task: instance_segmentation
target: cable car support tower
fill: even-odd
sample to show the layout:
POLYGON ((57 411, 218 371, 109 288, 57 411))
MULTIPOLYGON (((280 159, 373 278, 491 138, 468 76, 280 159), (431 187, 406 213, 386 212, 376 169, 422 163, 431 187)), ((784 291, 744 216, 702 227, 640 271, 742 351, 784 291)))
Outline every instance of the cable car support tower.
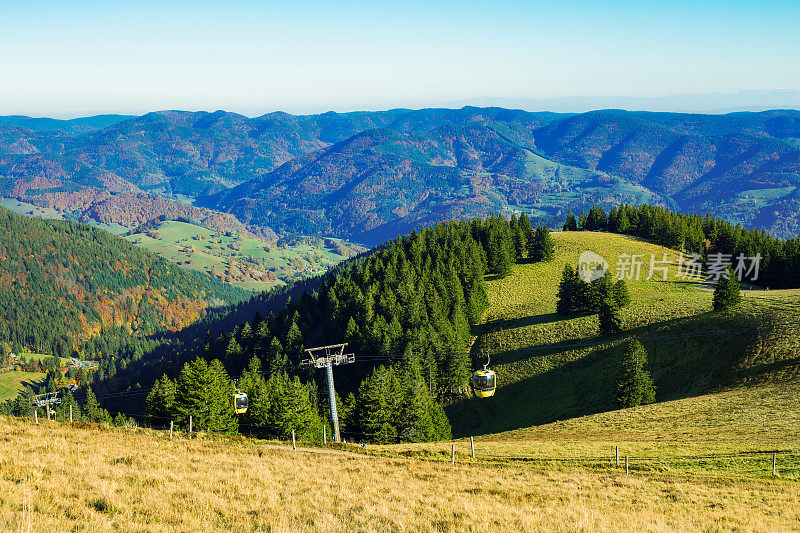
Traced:
POLYGON ((307 349, 305 350, 308 354, 310 358, 302 360, 301 364, 313 366, 316 368, 326 368, 326 373, 329 399, 333 437, 334 442, 341 442, 335 393, 332 367, 335 365, 347 364, 356 362, 354 353, 345 354, 344 350, 347 343, 338 344, 307 349))

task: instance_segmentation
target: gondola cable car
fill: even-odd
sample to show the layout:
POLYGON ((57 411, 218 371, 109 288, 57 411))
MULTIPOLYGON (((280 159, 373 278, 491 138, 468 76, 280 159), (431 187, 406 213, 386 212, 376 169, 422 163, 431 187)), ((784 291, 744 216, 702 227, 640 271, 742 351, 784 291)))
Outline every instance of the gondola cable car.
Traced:
POLYGON ((235 393, 233 395, 233 405, 234 411, 238 414, 242 414, 246 412, 248 408, 249 404, 249 400, 246 394, 237 388, 235 393))
POLYGON ((484 398, 493 396, 496 388, 496 377, 494 372, 488 369, 490 358, 488 351, 486 353, 487 361, 482 370, 479 370, 473 373, 472 382, 473 391, 477 397, 484 398))

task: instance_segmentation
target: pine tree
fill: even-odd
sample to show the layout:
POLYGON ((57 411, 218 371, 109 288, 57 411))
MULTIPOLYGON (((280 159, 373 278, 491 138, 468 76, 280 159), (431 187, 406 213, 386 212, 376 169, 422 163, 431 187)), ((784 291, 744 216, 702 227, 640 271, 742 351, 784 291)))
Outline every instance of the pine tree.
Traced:
POLYGON ((587 226, 587 221, 588 217, 586 213, 582 210, 578 219, 577 229, 582 231, 586 231, 588 229, 587 226))
POLYGON ((210 395, 208 409, 208 421, 207 430, 214 433, 233 434, 238 433, 238 421, 233 406, 233 397, 235 393, 235 389, 223 365, 217 358, 209 362, 208 369, 212 378, 209 388, 210 395))
POLYGON ((519 231, 520 231, 523 250, 527 251, 529 244, 533 238, 533 229, 531 221, 527 214, 523 213, 520 217, 519 222, 519 231))
POLYGON ((544 226, 538 226, 535 231, 533 238, 529 244, 529 258, 535 262, 552 260, 554 256, 554 243, 548 227, 544 226))
POLYGON ((238 382, 238 388, 248 396, 248 409, 241 417, 241 428, 245 433, 261 437, 268 436, 265 422, 268 418, 271 398, 269 396, 266 382, 261 372, 261 363, 257 356, 253 356, 238 382))
POLYGON ((158 380, 154 384, 152 389, 148 395, 145 402, 145 420, 152 426, 166 426, 174 413, 176 392, 175 383, 165 374, 158 380))
POLYGON ((593 231, 601 231, 606 229, 607 223, 607 219, 605 211, 600 207, 595 205, 591 208, 584 224, 582 222, 582 229, 593 231))
POLYGON ((471 374, 469 356, 466 352, 462 352, 448 356, 444 361, 443 384, 446 391, 451 394, 458 395, 465 391, 469 383, 469 379, 471 374))
POLYGON ((199 430, 222 433, 235 433, 237 429, 237 422, 233 408, 233 387, 220 362, 216 359, 210 364, 206 363, 205 359, 198 357, 193 361, 185 364, 177 380, 176 387, 175 418, 182 427, 188 427, 189 416, 192 416, 193 427, 199 430))
POLYGON ((317 409, 311 400, 312 394, 312 385, 302 383, 297 376, 287 380, 285 390, 288 415, 286 419, 288 425, 285 429, 287 438, 294 430, 297 438, 304 440, 313 440, 321 437, 322 431, 322 420, 317 409))
POLYGON ((55 416, 56 420, 62 423, 69 422, 70 418, 70 406, 72 409, 72 420, 76 422, 81 420, 81 413, 80 406, 69 389, 63 391, 62 402, 56 408, 56 414, 55 416))
POLYGON ((612 335, 620 333, 623 329, 622 325, 622 321, 619 308, 615 300, 607 298, 601 302, 599 309, 599 333, 602 335, 612 335))
POLYGON ((266 367, 268 373, 273 373, 284 369, 288 366, 289 362, 282 345, 280 341, 277 337, 273 337, 268 346, 264 359, 266 367))
POLYGON ((401 393, 398 381, 393 369, 382 366, 376 369, 359 387, 358 394, 358 424, 365 438, 374 443, 384 444, 396 442, 397 438, 397 432, 396 419, 401 397, 401 393))
POLYGON ((505 235, 506 222, 500 217, 496 218, 492 217, 487 221, 488 239, 487 257, 490 272, 502 278, 510 274, 512 267, 513 242, 509 235, 505 235))
POLYGON ((570 208, 567 217, 562 229, 564 231, 577 231, 578 227, 576 219, 570 208))
POLYGON ((94 393, 91 387, 86 387, 85 398, 83 409, 85 415, 89 422, 104 423, 111 423, 111 418, 108 412, 100 406, 94 393))
POLYGON ((629 291, 625 282, 624 279, 619 279, 614 285, 613 292, 613 296, 617 306, 620 308, 627 307, 630 303, 631 300, 629 291))
POLYGON ((576 293, 578 276, 570 264, 566 264, 563 270, 562 275, 557 294, 557 313, 561 315, 566 315, 575 312, 576 299, 578 295, 576 293))
POLYGON ((713 310, 718 311, 731 309, 737 306, 741 301, 741 293, 740 284, 736 276, 729 267, 727 272, 717 282, 713 295, 713 310))
POLYGON ((618 217, 614 231, 618 233, 623 234, 628 233, 631 229, 631 224, 628 218, 626 210, 621 208, 618 217))
POLYGON ((303 336, 297 322, 297 317, 295 316, 292 320, 289 328, 286 333, 284 345, 286 356, 292 361, 298 361, 302 358, 303 348, 303 336))
POLYGON ((244 363, 243 363, 242 359, 245 355, 242 347, 238 341, 235 335, 231 334, 225 350, 224 358, 226 366, 232 369, 238 373, 241 369, 244 363))
POLYGON ((649 373, 645 368, 647 361, 647 353, 643 345, 637 341, 633 341, 627 346, 622 358, 620 375, 617 386, 617 399, 621 407, 626 408, 652 403, 655 401, 655 388, 649 373))

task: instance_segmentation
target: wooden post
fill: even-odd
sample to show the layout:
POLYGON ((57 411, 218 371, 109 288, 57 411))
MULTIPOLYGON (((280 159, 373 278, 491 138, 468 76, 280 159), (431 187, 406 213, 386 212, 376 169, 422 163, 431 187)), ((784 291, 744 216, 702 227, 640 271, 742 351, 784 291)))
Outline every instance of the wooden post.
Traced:
POLYGON ((35 409, 34 412, 35 423, 38 424, 38 409, 35 409))
POLYGON ((326 433, 327 429, 326 425, 323 425, 323 444, 326 444, 327 442, 327 438, 326 433))
POLYGON ((292 434, 292 445, 293 451, 296 451, 296 443, 295 436, 295 432, 293 429, 292 434))
POLYGON ((173 438, 173 433, 174 421, 171 421, 170 424, 170 440, 174 439, 173 438))
POLYGON ((618 446, 615 446, 615 453, 616 463, 616 467, 618 467, 620 466, 619 457, 619 453, 618 446))
POLYGON ((191 435, 193 427, 193 422, 192 415, 189 415, 189 435, 191 438, 191 435))
POLYGON ((625 465, 626 475, 629 475, 629 464, 628 457, 626 454, 625 459, 625 465))
POLYGON ((70 405, 70 416, 69 420, 71 424, 73 421, 73 407, 74 406, 70 405))
POLYGON ((470 438, 471 450, 471 454, 473 459, 476 459, 475 452, 474 440, 472 436, 470 438))
POLYGON ((455 464, 455 446, 453 443, 451 446, 451 458, 452 464, 455 464))
POLYGON ((47 420, 50 421, 51 417, 50 408, 49 397, 46 399, 48 400, 46 404, 46 412, 47 420))
POLYGON ((772 464, 772 474, 773 476, 777 476, 776 461, 776 453, 773 453, 772 464))

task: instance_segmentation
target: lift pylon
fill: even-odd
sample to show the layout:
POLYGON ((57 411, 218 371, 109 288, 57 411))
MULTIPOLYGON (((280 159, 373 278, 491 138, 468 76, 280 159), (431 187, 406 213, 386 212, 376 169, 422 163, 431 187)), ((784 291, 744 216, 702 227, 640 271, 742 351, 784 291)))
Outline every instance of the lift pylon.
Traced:
POLYGON ((347 364, 356 362, 354 353, 345 354, 344 350, 347 343, 331 345, 308 349, 304 350, 308 353, 309 357, 300 363, 318 368, 325 368, 326 372, 334 442, 341 442, 341 438, 339 430, 338 412, 337 411, 332 367, 335 365, 347 364))

